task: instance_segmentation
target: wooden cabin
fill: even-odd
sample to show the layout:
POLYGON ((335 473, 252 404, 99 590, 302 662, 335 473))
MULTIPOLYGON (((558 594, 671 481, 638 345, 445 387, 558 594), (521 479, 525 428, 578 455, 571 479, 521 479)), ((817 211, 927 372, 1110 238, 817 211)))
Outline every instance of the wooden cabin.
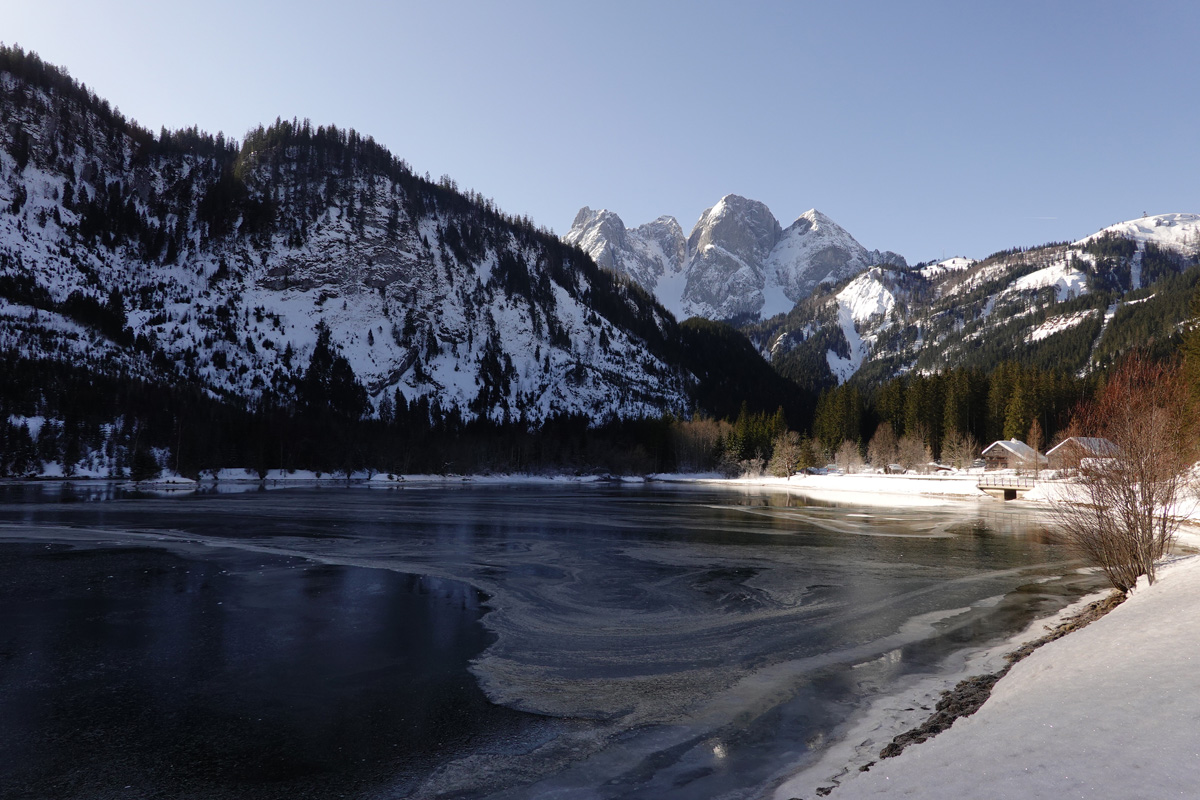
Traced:
POLYGON ((1069 437, 1058 444, 1047 452, 1050 468, 1058 470, 1067 470, 1078 469, 1083 459, 1098 458, 1111 458, 1116 455, 1118 449, 1115 444, 1106 438, 1094 437, 1069 437))
POLYGON ((1045 467, 1048 462, 1047 456, 1037 453, 1028 445, 1017 439, 996 441, 982 452, 986 470, 1013 469, 1034 469, 1035 463, 1040 467, 1045 467))

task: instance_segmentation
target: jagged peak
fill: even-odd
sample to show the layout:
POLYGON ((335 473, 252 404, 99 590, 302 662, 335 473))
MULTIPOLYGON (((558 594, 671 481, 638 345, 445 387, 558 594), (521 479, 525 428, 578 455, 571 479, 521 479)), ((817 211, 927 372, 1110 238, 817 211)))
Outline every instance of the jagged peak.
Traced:
POLYGON ((789 229, 794 228, 818 230, 823 229, 828 229, 834 231, 845 231, 845 229, 824 213, 814 208, 812 208, 797 217, 789 227, 789 229))
POLYGON ((604 208, 594 210, 587 206, 583 206, 579 211, 573 220, 572 227, 578 227, 591 224, 601 220, 614 219, 620 222, 620 218, 616 213, 604 208))

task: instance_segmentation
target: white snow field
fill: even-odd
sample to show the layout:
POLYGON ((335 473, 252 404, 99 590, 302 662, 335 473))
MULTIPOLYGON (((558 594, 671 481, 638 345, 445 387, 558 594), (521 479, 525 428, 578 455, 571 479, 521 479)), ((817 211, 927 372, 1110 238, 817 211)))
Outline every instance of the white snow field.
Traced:
POLYGON ((1200 556, 1191 556, 1164 566, 1154 586, 1140 585, 1125 603, 1089 626, 1044 646, 1016 665, 996 686, 990 699, 975 715, 957 720, 949 730, 847 779, 830 795, 838 800, 880 797, 931 800, 1018 800, 1076 798, 1200 798, 1200 678, 1200 556))

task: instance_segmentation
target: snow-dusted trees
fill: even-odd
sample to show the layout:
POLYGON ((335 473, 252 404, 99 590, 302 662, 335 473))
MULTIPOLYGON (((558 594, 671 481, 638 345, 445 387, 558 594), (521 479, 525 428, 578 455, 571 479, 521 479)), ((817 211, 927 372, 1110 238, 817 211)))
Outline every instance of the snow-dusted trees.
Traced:
POLYGON ((1113 457, 1082 459, 1076 493, 1061 497, 1055 505, 1057 524, 1068 542, 1104 573, 1116 589, 1129 592, 1142 574, 1154 583, 1156 562, 1167 552, 1177 528, 1180 509, 1189 469, 1196 454, 1196 418, 1187 408, 1181 369, 1136 356, 1128 358, 1112 375, 1083 414, 1082 427, 1089 435, 1107 438, 1116 446, 1113 457))

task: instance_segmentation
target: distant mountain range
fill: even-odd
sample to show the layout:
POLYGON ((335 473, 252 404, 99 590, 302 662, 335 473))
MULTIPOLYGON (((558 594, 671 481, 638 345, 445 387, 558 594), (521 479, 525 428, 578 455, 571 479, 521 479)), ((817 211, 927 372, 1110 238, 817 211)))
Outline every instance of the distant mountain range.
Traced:
POLYGON ((978 366, 989 370, 1005 359, 1081 373, 1102 367, 1133 346, 1169 349, 1189 316, 1188 304, 1200 279, 1200 214, 1176 213, 1139 218, 1111 226, 1078 241, 1001 252, 977 262, 963 257, 909 267, 894 265, 875 266, 835 285, 822 287, 786 315, 745 328, 782 373, 815 388, 857 377, 871 383, 915 371, 928 372, 955 366, 978 366))
POLYGON ((814 208, 783 229, 764 203, 729 194, 703 213, 686 239, 678 222, 668 215, 629 230, 613 211, 581 209, 564 239, 578 245, 600 265, 628 276, 650 291, 678 317, 698 316, 741 323, 788 312, 818 286, 838 283, 876 264, 905 265, 905 259, 894 252, 868 251, 844 229, 814 208))

